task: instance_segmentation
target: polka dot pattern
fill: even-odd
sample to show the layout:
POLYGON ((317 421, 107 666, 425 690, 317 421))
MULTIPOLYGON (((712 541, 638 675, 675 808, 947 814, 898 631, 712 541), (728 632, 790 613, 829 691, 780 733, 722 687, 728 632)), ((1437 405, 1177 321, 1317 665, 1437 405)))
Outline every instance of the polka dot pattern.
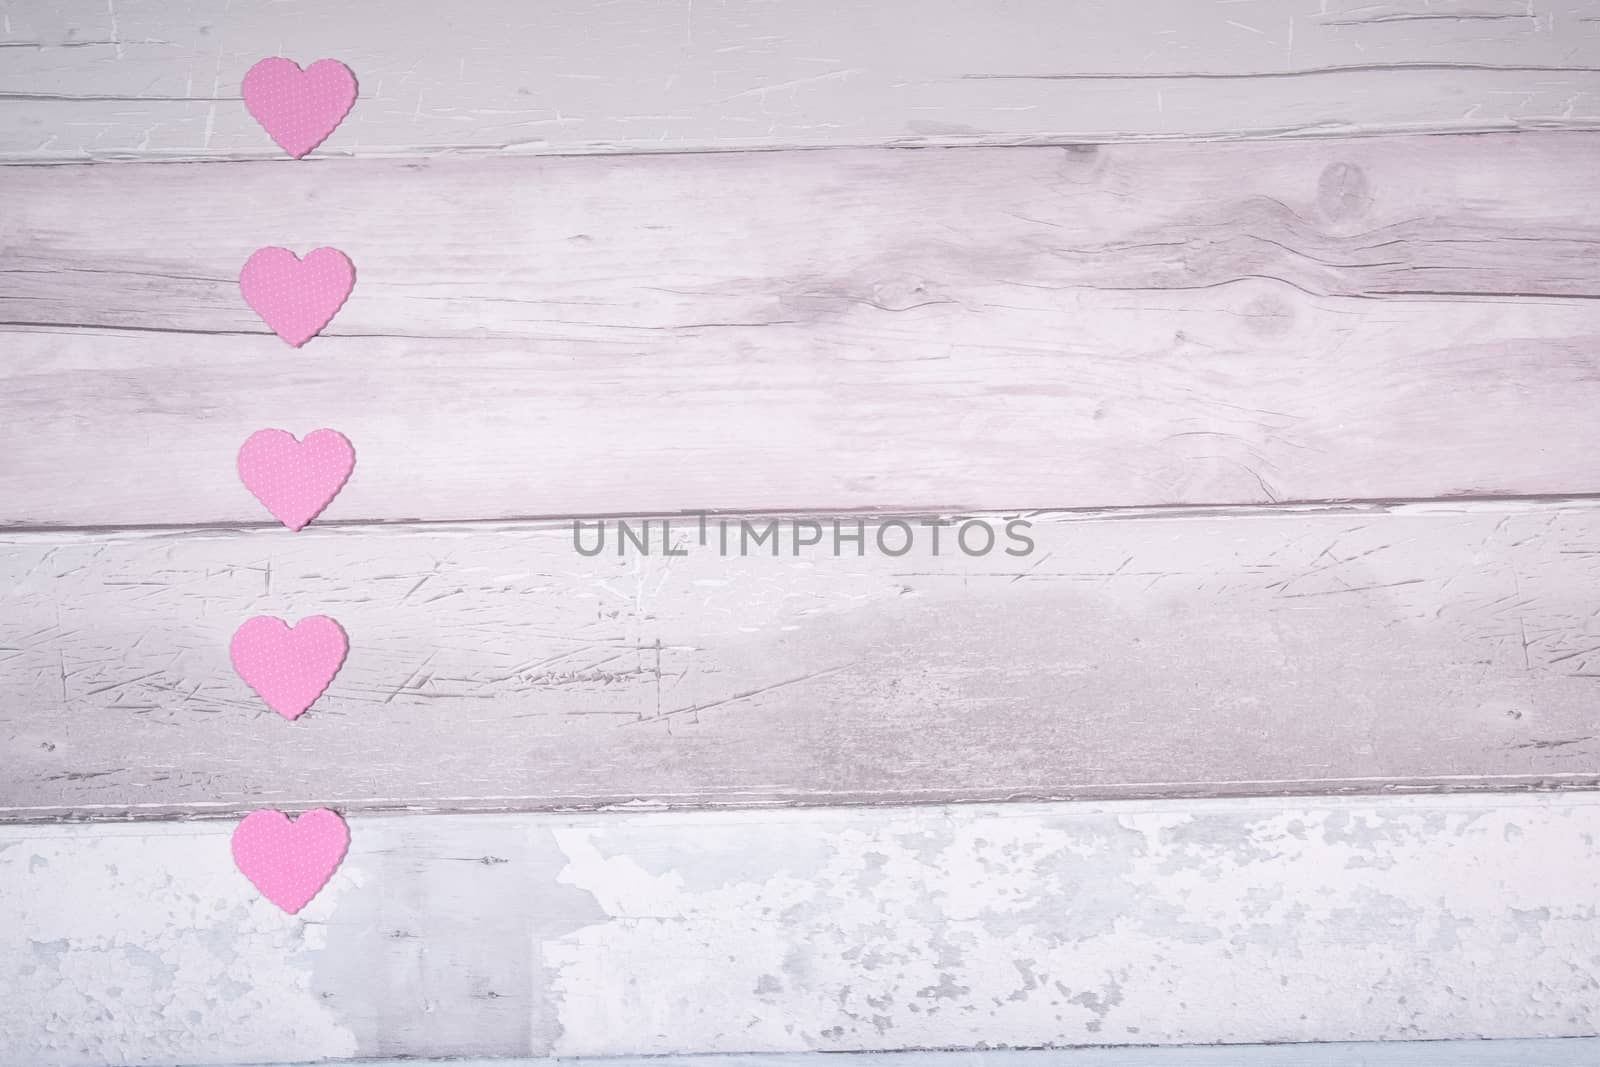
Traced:
POLYGON ((288 58, 274 57, 260 60, 246 73, 241 86, 241 94, 248 110, 278 145, 294 158, 301 158, 318 146, 333 132, 352 108, 357 96, 357 82, 351 70, 345 64, 329 59, 319 60, 304 70, 288 58))
MULTIPOLYGON (((272 903, 294 915, 317 895, 342 861, 349 844, 349 828, 335 811, 317 808, 292 821, 280 811, 254 811, 234 829, 232 850, 236 866, 272 903)), ((281 619, 263 616, 247 620, 234 634, 229 651, 235 669, 275 712, 293 721, 321 696, 348 654, 348 639, 339 624, 325 616, 310 616, 292 628, 281 619)), ((320 513, 341 489, 354 467, 354 450, 343 435, 328 429, 314 431, 302 443, 286 431, 273 429, 254 433, 241 447, 236 461, 242 482, 290 530, 300 530, 320 513)), ((240 287, 247 304, 286 342, 297 348, 324 329, 347 300, 354 286, 354 266, 338 249, 317 248, 302 260, 286 248, 270 247, 253 253, 240 272, 240 287)), ((349 68, 333 60, 320 60, 304 71, 289 59, 271 58, 256 63, 246 75, 241 90, 248 110, 286 152, 299 159, 325 140, 352 108, 358 88, 349 68)))
POLYGON ((340 669, 348 651, 348 638, 337 622, 326 616, 310 616, 291 628, 283 620, 269 616, 256 616, 237 628, 230 645, 230 656, 237 673, 275 711, 291 721, 303 713, 320 697, 340 669))
POLYGON ((300 911, 324 887, 346 855, 350 837, 346 822, 336 813, 327 809, 314 809, 293 820, 277 810, 256 810, 239 823, 232 837, 232 850, 236 866, 269 901, 292 915, 300 911))
POLYGON ((242 482, 276 518, 291 530, 299 531, 321 512, 341 490, 353 470, 355 455, 350 440, 332 429, 319 429, 307 435, 303 442, 282 429, 266 429, 257 432, 245 441, 238 454, 237 467, 242 482))
POLYGON ((261 248, 250 256, 240 273, 241 292, 249 305, 275 333, 292 346, 300 347, 326 327, 348 298, 356 279, 353 263, 342 251, 328 247, 316 248, 302 260, 286 247, 261 248))

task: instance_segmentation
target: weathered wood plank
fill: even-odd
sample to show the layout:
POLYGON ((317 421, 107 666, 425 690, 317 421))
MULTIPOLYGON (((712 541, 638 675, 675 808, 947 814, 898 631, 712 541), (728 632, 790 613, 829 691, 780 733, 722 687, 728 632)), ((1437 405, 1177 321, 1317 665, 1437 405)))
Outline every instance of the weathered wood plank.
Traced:
MULTIPOLYGON (((1532 1067, 1590 1067, 1600 1056, 1600 1038, 1380 1042, 1123 1048, 1081 1047, 1055 1049, 763 1054, 720 1054, 654 1057, 585 1057, 583 1067, 823 1067, 824 1056, 828 1067, 1532 1067)), ((497 1060, 362 1061, 364 1067, 414 1067, 419 1063, 443 1063, 456 1067, 567 1067, 572 1062, 546 1058, 497 1060)))
POLYGON ((0 1057, 29 1065, 204 1063, 362 1056, 582 1055, 973 1047, 1001 1040, 1020 1046, 1591 1036, 1599 1031, 1600 796, 1560 796, 1282 800, 713 813, 352 818, 352 852, 323 894, 294 919, 261 900, 230 864, 227 822, 4 828, 0 838, 0 966, 11 993, 0 1019, 0 1057))
MULTIPOLYGON (((1432 1041, 1337 1042, 1292 1044, 1159 1047, 1078 1047, 1053 1049, 827 1053, 723 1054, 653 1057, 585 1057, 581 1067, 1535 1067, 1591 1067, 1600 1057, 1600 1038, 1568 1038, 1564 1039, 1432 1041)), ((571 1067, 571 1060, 539 1059, 361 1061, 364 1067, 415 1067, 420 1063, 447 1064, 454 1067, 571 1067)))
POLYGON ((1490 130, 1529 127, 1593 128, 1600 123, 1600 25, 1588 0, 1443 0, 1379 3, 1356 0, 1276 0, 1246 4, 1163 0, 1011 3, 1001 12, 982 0, 892 1, 864 5, 843 0, 782 0, 758 4, 464 0, 444 12, 421 5, 346 2, 333 9, 315 0, 61 0, 47 5, 6 5, 0 39, 0 160, 236 158, 274 154, 238 101, 238 81, 263 54, 343 57, 360 74, 363 99, 325 152, 380 154, 474 151, 555 153, 900 144, 984 144, 1394 130, 1490 130))
MULTIPOLYGON (((793 551, 793 527, 741 557, 736 526, 724 557, 714 524, 703 547, 691 522, 679 521, 670 558, 653 523, 651 555, 607 553, 580 557, 568 525, 384 526, 287 531, 9 535, 0 547, 0 815, 12 819, 228 814, 266 803, 348 808, 585 808, 637 802, 677 806, 1600 785, 1600 506, 1548 504, 1116 517, 1035 515, 1030 555, 961 553, 949 528, 934 556, 930 528, 918 527, 908 555, 884 556, 869 522, 865 557, 849 543, 793 551), (292 725, 266 710, 231 670, 226 646, 236 625, 257 613, 335 616, 351 635, 352 653, 326 697, 292 725)), ((897 550, 905 533, 889 527, 885 544, 897 550)))
POLYGON ((513 518, 685 510, 991 509, 1594 492, 1600 404, 1600 133, 1266 143, 454 161, 16 168, 0 171, 0 338, 0 522, 33 526, 256 522, 264 516, 232 474, 238 443, 261 426, 342 429, 360 454, 356 477, 327 514, 333 520, 513 518), (258 245, 341 246, 358 264, 357 291, 326 336, 296 352, 266 333, 237 293, 237 268, 258 245))

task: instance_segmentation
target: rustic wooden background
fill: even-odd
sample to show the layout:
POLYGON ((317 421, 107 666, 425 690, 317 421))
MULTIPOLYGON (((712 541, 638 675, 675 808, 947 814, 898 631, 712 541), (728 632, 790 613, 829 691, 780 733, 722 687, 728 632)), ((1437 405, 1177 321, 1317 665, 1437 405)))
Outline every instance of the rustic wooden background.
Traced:
MULTIPOLYGON (((227 1064, 389 1057, 855 1052, 940 1048, 1102 1046, 1107 1065, 1180 1063, 1132 1046, 1395 1041, 1271 1052, 1279 1063, 1583 1063, 1599 1056, 1600 923, 1600 565, 1600 4, 1590 0, 933 0, 312 3, 308 0, 0 0, 0 932, 0 1063, 227 1064), (1034 554, 773 555, 579 556, 572 516, 685 517, 699 511, 782 521, 1029 520, 1034 554), (323 895, 294 919, 265 904, 231 867, 225 838, 244 811, 325 805, 350 816, 353 852, 323 895), (352 655, 324 700, 292 725, 265 710, 228 667, 227 635, 247 615, 329 613, 352 634, 352 655), (237 445, 259 427, 343 430, 359 452, 355 477, 318 523, 298 535, 272 526, 234 475, 237 445), (345 60, 362 84, 356 111, 309 160, 284 160, 237 99, 249 64, 270 54, 345 60), (342 247, 358 265, 356 293, 322 338, 291 351, 239 299, 237 268, 264 244, 342 247), (1506 1038, 1430 1051, 1416 1040, 1506 1038)), ((1022 1065, 953 1050, 931 1063, 1022 1065)))

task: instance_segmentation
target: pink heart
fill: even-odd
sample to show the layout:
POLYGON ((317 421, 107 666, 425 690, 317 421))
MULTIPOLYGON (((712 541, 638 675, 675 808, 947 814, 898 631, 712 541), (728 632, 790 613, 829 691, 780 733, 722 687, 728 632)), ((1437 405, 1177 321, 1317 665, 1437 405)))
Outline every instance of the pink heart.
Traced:
POLYGON ((275 712, 293 721, 318 699, 338 672, 348 652, 348 638, 337 622, 326 616, 307 617, 291 628, 280 618, 259 615, 246 621, 235 631, 230 644, 230 656, 237 673, 275 712))
POLYGON ((303 71, 298 64, 286 58, 276 57, 260 60, 247 72, 242 83, 242 95, 248 110, 278 145, 296 159, 303 157, 325 140, 348 114, 357 96, 356 80, 350 69, 336 60, 322 59, 303 71))
POLYGON ((321 512, 339 492, 352 472, 355 460, 354 450, 347 438, 332 429, 317 429, 300 442, 286 430, 264 429, 251 435, 240 448, 237 459, 238 472, 244 484, 278 520, 291 530, 299 531, 321 512))
POLYGON ((291 915, 298 912, 323 888, 345 856, 350 837, 347 825, 338 814, 328 809, 314 809, 292 821, 280 811, 266 809, 253 812, 242 820, 232 835, 232 852, 237 867, 267 899, 291 915))
POLYGON ((292 346, 299 347, 326 327, 348 298, 353 288, 355 277, 354 265, 342 251, 327 247, 317 248, 301 259, 288 249, 268 246, 253 253, 240 271, 240 286, 245 300, 271 329, 292 346))

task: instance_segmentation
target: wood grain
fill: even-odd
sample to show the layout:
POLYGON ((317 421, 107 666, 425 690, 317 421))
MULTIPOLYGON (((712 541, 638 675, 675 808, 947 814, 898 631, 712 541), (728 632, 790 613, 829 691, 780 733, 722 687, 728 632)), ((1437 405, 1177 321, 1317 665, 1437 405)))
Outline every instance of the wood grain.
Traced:
POLYGON ((21 526, 242 523, 266 517, 233 476, 235 450, 257 428, 339 428, 356 443, 358 474, 326 515, 335 521, 673 513, 684 509, 957 511, 1595 492, 1600 400, 1600 133, 1265 143, 452 161, 6 168, 0 175, 0 338, 0 522, 21 526), (343 247, 357 262, 357 290, 328 333, 298 351, 268 335, 237 293, 238 267, 264 244, 343 247))
POLYGON ((0 34, 0 160, 183 159, 276 155, 237 99, 242 74, 264 54, 343 58, 360 75, 362 101, 322 152, 369 155, 454 152, 555 153, 831 146, 1056 143, 1138 138, 1595 127, 1600 124, 1600 25, 1588 0, 1276 0, 1246 4, 1189 0, 1026 0, 997 9, 982 0, 775 0, 758 4, 462 0, 447 9, 367 0, 330 7, 315 0, 57 0, 49 4, 9 4, 0 34))
POLYGON ((29 1065, 208 1063, 387 1056, 597 1055, 975 1047, 1004 1039, 1020 1047, 1596 1035, 1600 1021, 1594 990, 1600 949, 1600 797, 1555 797, 1454 797, 647 814, 353 818, 351 853, 322 894, 293 919, 260 899, 231 865, 226 822, 4 828, 0 845, 0 968, 12 993, 0 1018, 0 1057, 29 1065))
MULTIPOLYGON (((12 535, 0 541, 0 763, 0 817, 15 819, 228 815, 263 804, 338 804, 347 810, 588 808, 640 803, 673 806, 1596 786, 1600 773, 1595 711, 1600 659, 1600 507, 1546 504, 1105 516, 1033 515, 1029 555, 965 555, 948 527, 935 556, 929 528, 915 526, 911 552, 885 556, 869 522, 864 556, 848 543, 793 550, 793 527, 741 557, 737 526, 724 557, 714 524, 703 547, 692 520, 677 523, 672 557, 652 522, 649 555, 618 553, 614 527, 603 556, 579 556, 569 524, 351 527, 302 531, 12 535), (325 698, 292 725, 266 710, 229 667, 231 632, 253 613, 297 618, 321 612, 337 618, 352 637, 350 657, 325 698)), ((883 542, 897 551, 906 532, 892 527, 883 542)))
POLYGON ((762 1053, 723 1064, 803 1067, 792 1051, 846 1052, 845 1067, 924 1064, 874 1050, 1018 1043, 1043 1053, 938 1053, 931 1067, 1089 1065, 1589 1063, 1592 1043, 1417 1045, 1412 1039, 1597 1035, 1600 795, 1486 792, 1600 788, 1600 506, 1594 500, 1600 387, 1600 21, 1590 0, 1138 2, 772 0, 763 4, 474 0, 439 6, 282 0, 0 2, 0 195, 0 706, 0 1062, 70 1065, 389 1057, 762 1053), (695 507, 865 524, 866 553, 717 554, 678 516, 676 554, 578 554, 562 514, 666 514, 695 507), (331 804, 352 815, 354 849, 327 892, 298 919, 264 905, 228 863, 229 820, 254 807, 331 804), (260 426, 338 427, 357 441, 358 475, 318 527, 297 536, 269 527, 232 472, 238 442, 260 426), (265 711, 228 667, 226 638, 245 616, 338 616, 354 648, 330 694, 293 725, 265 711), (288 165, 243 112, 237 79, 268 51, 351 62, 363 100, 314 162, 288 165), (262 244, 349 250, 361 283, 327 337, 291 353, 241 305, 233 278, 262 244), (983 513, 997 528, 1027 509, 1033 552, 969 557, 920 521, 983 513), (872 545, 888 513, 905 513, 917 547, 898 557, 872 545), (1290 1041, 1301 1047, 1056 1050, 1056 1046, 1290 1041), (962 145, 919 152, 724 152, 720 150, 962 145), (1412 791, 1465 796, 1286 799, 1281 794, 1412 791), (54 166, 100 160, 208 161, 144 167, 54 166), (1393 505, 1422 497, 1530 499, 1393 505))

